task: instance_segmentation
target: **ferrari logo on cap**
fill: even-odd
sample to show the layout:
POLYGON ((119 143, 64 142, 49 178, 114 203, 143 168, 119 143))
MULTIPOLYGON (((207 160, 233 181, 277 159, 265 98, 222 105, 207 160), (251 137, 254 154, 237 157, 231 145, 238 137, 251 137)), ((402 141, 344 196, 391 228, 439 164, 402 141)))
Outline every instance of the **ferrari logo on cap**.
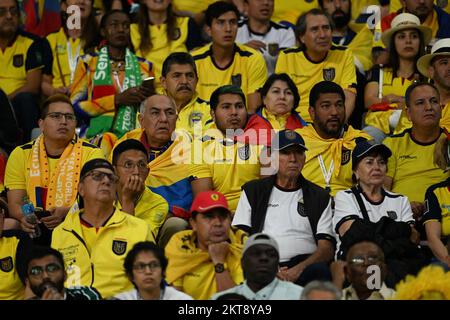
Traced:
POLYGON ((0 270, 4 272, 9 272, 13 270, 13 261, 11 256, 1 259, 0 260, 0 270))
POLYGON ((218 201, 219 199, 219 195, 217 194, 211 194, 211 199, 214 201, 218 201))

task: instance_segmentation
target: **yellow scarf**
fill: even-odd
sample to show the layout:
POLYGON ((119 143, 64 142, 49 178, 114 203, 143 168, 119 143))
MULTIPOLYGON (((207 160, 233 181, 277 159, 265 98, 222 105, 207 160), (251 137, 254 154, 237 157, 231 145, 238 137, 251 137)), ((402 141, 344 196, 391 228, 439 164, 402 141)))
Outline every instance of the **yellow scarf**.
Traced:
POLYGON ((350 125, 346 131, 345 130, 343 137, 336 139, 335 138, 329 139, 325 139, 319 136, 314 127, 311 125, 302 128, 299 132, 306 141, 307 152, 306 152, 308 160, 316 157, 325 152, 331 152, 335 168, 334 171, 335 178, 339 175, 341 163, 342 149, 353 150, 356 145, 355 138, 361 137, 370 140, 372 139, 370 135, 362 131, 353 129, 350 125))
POLYGON ((27 192, 32 202, 36 205, 41 203, 45 210, 54 207, 71 206, 75 200, 77 192, 77 186, 79 181, 79 177, 81 169, 82 146, 82 142, 76 135, 66 148, 60 158, 51 176, 49 174, 49 165, 44 143, 44 138, 42 134, 35 140, 29 159, 28 168, 30 176, 27 187, 27 192), (47 194, 46 199, 39 199, 39 188, 47 188, 47 194))
MULTIPOLYGON (((166 248, 166 256, 170 257, 167 272, 166 279, 168 283, 172 283, 190 272, 192 272, 204 263, 212 263, 207 251, 203 251, 197 247, 195 233, 191 230, 182 231, 175 235, 177 241, 170 241, 166 248)), ((237 229, 234 230, 230 229, 229 236, 230 244, 229 248, 230 248, 227 258, 227 263, 231 270, 232 270, 240 266, 244 241, 247 239, 247 234, 241 230, 237 229)), ((206 275, 205 278, 214 279, 214 267, 210 271, 211 275, 206 275)), ((209 286, 210 284, 205 283, 201 285, 209 286)))
POLYGON ((262 109, 262 114, 271 124, 274 130, 283 130, 286 126, 287 119, 288 119, 291 114, 290 112, 287 113, 283 115, 276 115, 270 112, 265 108, 262 109))

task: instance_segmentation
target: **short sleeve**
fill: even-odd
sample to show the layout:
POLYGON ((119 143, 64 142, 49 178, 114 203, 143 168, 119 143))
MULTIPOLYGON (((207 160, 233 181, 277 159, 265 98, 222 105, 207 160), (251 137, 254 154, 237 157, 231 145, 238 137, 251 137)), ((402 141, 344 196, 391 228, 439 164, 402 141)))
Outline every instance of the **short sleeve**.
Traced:
POLYGON ((316 234, 315 236, 316 240, 327 240, 331 242, 335 243, 336 239, 333 229, 332 217, 331 198, 325 210, 322 213, 318 223, 317 228, 316 234))
POLYGON ((279 42, 280 49, 290 48, 295 46, 296 43, 294 31, 290 28, 283 30, 283 35, 281 39, 280 40, 280 44, 279 42))
POLYGON ((26 57, 25 66, 25 70, 28 72, 37 69, 42 68, 44 65, 44 44, 43 46, 44 41, 42 40, 34 40, 34 41, 28 49, 26 57))
POLYGON ((245 191, 242 191, 232 222, 232 226, 246 226, 251 227, 251 207, 250 205, 247 197, 245 191))
POLYGON ((42 49, 43 63, 44 67, 43 70, 43 74, 48 75, 52 75, 53 57, 53 55, 49 41, 46 39, 42 39, 42 44, 41 42, 42 49))
POLYGON ((400 197, 400 198, 402 202, 401 207, 401 214, 400 221, 405 222, 412 224, 415 222, 414 217, 413 219, 413 214, 409 199, 405 196, 400 197))
POLYGON ((345 64, 343 71, 343 76, 340 83, 342 88, 345 89, 352 91, 355 91, 357 81, 356 80, 356 69, 352 53, 350 49, 346 50, 344 65, 345 64))
POLYGON ((267 69, 265 61, 262 55, 258 51, 251 56, 249 63, 250 63, 247 70, 248 74, 248 90, 247 94, 252 94, 254 93, 263 86, 267 78, 267 69))
POLYGON ((424 214, 422 218, 422 222, 425 224, 428 221, 432 220, 439 221, 439 223, 442 219, 442 211, 440 207, 438 199, 435 194, 434 192, 435 188, 428 188, 425 195, 425 209, 424 214))
POLYGON ((333 218, 333 226, 336 233, 337 233, 341 225, 346 221, 353 220, 361 216, 359 212, 359 208, 353 199, 353 193, 345 191, 338 191, 335 197, 335 210, 333 218))
POLYGON ((397 157, 394 150, 392 145, 393 141, 393 139, 389 137, 383 141, 383 144, 387 146, 392 152, 392 156, 388 159, 387 167, 387 171, 386 175, 394 179, 396 173, 397 161, 397 157))
POLYGON ((11 190, 26 190, 26 179, 25 175, 27 171, 26 168, 26 163, 27 159, 25 158, 25 154, 21 147, 17 147, 11 154, 7 162, 5 176, 5 187, 11 190))

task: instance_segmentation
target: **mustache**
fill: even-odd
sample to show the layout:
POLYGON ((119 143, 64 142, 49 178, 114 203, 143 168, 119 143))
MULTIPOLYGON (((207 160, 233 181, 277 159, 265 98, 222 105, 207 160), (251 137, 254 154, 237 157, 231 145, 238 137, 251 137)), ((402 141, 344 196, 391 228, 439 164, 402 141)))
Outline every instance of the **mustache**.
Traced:
POLYGON ((181 85, 177 90, 177 91, 186 90, 192 91, 191 87, 187 85, 181 85))

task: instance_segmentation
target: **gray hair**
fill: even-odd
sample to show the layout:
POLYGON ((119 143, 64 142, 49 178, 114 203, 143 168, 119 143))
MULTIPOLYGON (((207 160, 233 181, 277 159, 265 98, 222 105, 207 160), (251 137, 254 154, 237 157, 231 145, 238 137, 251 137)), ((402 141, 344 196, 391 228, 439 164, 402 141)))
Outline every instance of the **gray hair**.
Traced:
POLYGON ((332 282, 328 281, 323 281, 315 280, 310 282, 304 287, 300 299, 303 300, 309 300, 309 297, 308 297, 311 292, 316 290, 321 291, 326 291, 331 293, 335 296, 335 300, 341 300, 342 296, 342 292, 338 289, 336 287, 332 282))
POLYGON ((167 95, 161 94, 155 94, 148 97, 144 100, 141 103, 139 109, 140 114, 143 115, 144 115, 146 107, 146 105, 149 99, 154 96, 162 96, 166 97, 170 100, 172 105, 174 106, 175 110, 177 110, 177 108, 175 100, 171 97, 167 95))

